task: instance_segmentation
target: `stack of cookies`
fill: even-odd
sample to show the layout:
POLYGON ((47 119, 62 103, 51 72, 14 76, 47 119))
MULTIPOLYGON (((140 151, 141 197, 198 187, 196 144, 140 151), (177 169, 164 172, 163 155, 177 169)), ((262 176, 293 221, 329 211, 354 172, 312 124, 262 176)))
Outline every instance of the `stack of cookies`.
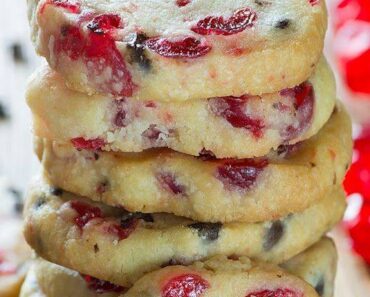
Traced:
POLYGON ((327 18, 324 0, 134 0, 28 0, 32 37, 38 53, 46 58, 49 65, 41 68, 32 76, 27 92, 27 99, 34 118, 35 150, 43 166, 43 174, 29 191, 26 206, 25 237, 38 256, 22 290, 21 296, 73 297, 86 296, 156 297, 332 297, 336 263, 336 251, 332 241, 324 236, 342 217, 346 205, 341 183, 351 159, 351 124, 347 113, 337 101, 333 75, 322 54, 327 18))

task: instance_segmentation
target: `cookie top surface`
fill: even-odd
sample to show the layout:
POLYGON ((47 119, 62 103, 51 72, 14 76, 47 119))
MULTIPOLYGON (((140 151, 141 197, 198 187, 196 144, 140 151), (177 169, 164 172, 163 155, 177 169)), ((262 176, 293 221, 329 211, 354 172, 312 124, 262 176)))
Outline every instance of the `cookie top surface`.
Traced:
POLYGON ((192 0, 183 5, 177 1, 86 1, 28 0, 29 13, 33 35, 33 40, 39 53, 47 58, 49 64, 64 76, 70 88, 89 93, 103 93, 118 97, 133 97, 145 100, 180 101, 218 96, 239 95, 246 93, 256 95, 273 92, 299 84, 308 78, 315 68, 321 54, 326 26, 326 11, 324 1, 295 0, 285 1, 208 1, 192 0))

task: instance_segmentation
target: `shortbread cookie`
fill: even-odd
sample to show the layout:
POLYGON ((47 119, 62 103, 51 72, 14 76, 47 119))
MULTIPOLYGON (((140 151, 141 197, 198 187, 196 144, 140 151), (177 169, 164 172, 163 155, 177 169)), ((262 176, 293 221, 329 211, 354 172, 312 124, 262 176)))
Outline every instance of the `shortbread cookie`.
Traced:
MULTIPOLYGON (((232 259, 219 256, 203 262, 197 262, 188 267, 178 266, 164 268, 147 275, 134 284, 132 290, 86 275, 82 275, 77 272, 40 259, 35 262, 22 289, 21 297, 95 297, 100 296, 105 297, 152 296, 167 296, 165 288, 170 287, 176 289, 183 288, 185 282, 191 281, 196 289, 196 284, 207 283, 207 287, 200 296, 246 297, 250 284, 255 290, 258 286, 265 290, 272 284, 274 297, 279 296, 279 289, 286 292, 293 291, 299 281, 281 270, 270 267, 265 264, 253 263, 248 258, 232 259), (275 278, 278 274, 280 281, 275 278), (220 295, 212 295, 216 292, 220 295)), ((336 250, 331 240, 323 239, 308 250, 303 252, 282 266, 289 266, 290 273, 301 278, 317 290, 317 295, 313 294, 311 289, 305 289, 305 296, 333 297, 332 292, 329 288, 333 288, 336 266, 331 264, 336 262, 336 250)), ((199 295, 181 295, 182 297, 197 296, 199 295)), ((188 294, 196 292, 189 291, 188 294)), ((286 295, 291 297, 297 295, 286 295)), ((302 286, 306 288, 307 284, 302 286)))
POLYGON ((291 0, 257 1, 252 0, 222 1, 191 0, 187 1, 163 0, 149 2, 145 0, 128 1, 109 0, 105 1, 83 0, 28 0, 30 22, 32 29, 32 38, 38 53, 46 58, 51 66, 65 77, 70 88, 90 94, 103 93, 117 98, 132 97, 145 100, 178 101, 225 96, 257 95, 274 92, 300 84, 311 75, 321 55, 327 23, 325 0, 291 0))
POLYGON ((0 261, 0 297, 18 297, 21 286, 28 268, 27 261, 31 255, 31 250, 26 243, 23 237, 21 211, 22 213, 22 198, 20 192, 9 185, 5 178, 1 177, 0 180, 0 261))
POLYGON ((258 96, 226 97, 170 103, 154 101, 140 101, 132 99, 123 99, 118 101, 102 95, 89 96, 85 94, 69 90, 61 76, 47 67, 42 68, 34 74, 27 92, 28 103, 33 113, 35 135, 53 140, 71 142, 78 148, 90 147, 107 151, 140 152, 146 149, 158 147, 167 147, 180 152, 196 156, 210 150, 217 158, 248 158, 266 155, 271 149, 275 149, 282 144, 293 144, 311 137, 317 133, 329 118, 335 105, 336 97, 334 77, 323 59, 312 78, 296 87, 275 93, 258 96))
POLYGON ((287 271, 302 278, 312 285, 320 296, 325 297, 334 297, 334 286, 337 264, 337 252, 333 241, 327 238, 325 238, 304 252, 286 262, 281 265, 287 271))
POLYGON ((52 262, 122 286, 130 286, 146 273, 167 265, 176 263, 187 264, 217 255, 234 256, 246 256, 256 260, 280 263, 298 254, 317 241, 340 220, 345 208, 345 200, 342 190, 338 188, 328 192, 326 198, 301 213, 293 214, 279 220, 253 224, 243 223, 201 223, 167 214, 126 213, 122 208, 113 208, 64 192, 39 182, 31 190, 28 197, 26 214, 25 235, 28 242, 40 256, 52 262))
POLYGON ((238 160, 213 160, 211 155, 204 153, 201 159, 167 150, 156 150, 133 154, 110 153, 75 149, 73 145, 40 140, 36 141, 38 155, 42 162, 46 177, 53 186, 72 192, 109 205, 122 207, 131 212, 143 212, 147 213, 164 212, 186 217, 205 222, 230 222, 235 221, 252 222, 276 219, 294 212, 302 211, 325 196, 330 186, 340 185, 351 159, 352 143, 350 118, 339 104, 330 120, 317 135, 298 145, 281 147, 276 151, 263 158, 238 160))

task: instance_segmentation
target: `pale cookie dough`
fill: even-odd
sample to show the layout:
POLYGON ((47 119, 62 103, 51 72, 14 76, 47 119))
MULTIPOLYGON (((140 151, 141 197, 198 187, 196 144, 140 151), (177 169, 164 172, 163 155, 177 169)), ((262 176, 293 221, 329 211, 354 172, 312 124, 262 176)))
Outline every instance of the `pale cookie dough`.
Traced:
MULTIPOLYGON (((276 295, 281 290, 290 290, 294 292, 304 291, 304 297, 311 296, 332 297, 332 290, 336 268, 335 264, 337 257, 335 247, 330 239, 324 238, 312 247, 282 265, 289 266, 290 275, 276 267, 264 264, 252 262, 247 258, 243 257, 239 259, 228 259, 222 256, 218 256, 204 262, 197 262, 187 267, 181 266, 167 267, 151 273, 145 276, 135 283, 133 287, 127 291, 127 289, 117 285, 85 275, 81 275, 77 272, 51 263, 41 259, 36 260, 28 275, 20 297, 117 297, 146 296, 150 297, 165 296, 168 292, 167 288, 172 287, 183 288, 186 280, 187 285, 191 281, 195 288, 202 284, 207 286, 202 293, 202 297, 218 296, 229 297, 245 297, 250 289, 258 291, 258 287, 265 289, 274 287, 276 295), (316 289, 317 294, 303 282, 292 276, 294 275, 299 277, 316 289), (278 281, 276 275, 280 277, 278 281)), ((189 297, 199 295, 180 295, 189 297)), ((297 296, 293 294, 288 297, 297 296)), ((196 292, 191 291, 187 294, 196 292)))
POLYGON ((52 262, 122 286, 131 286, 145 274, 170 264, 180 264, 185 265, 217 255, 234 256, 247 256, 254 260, 281 263, 298 254, 316 242, 341 219, 345 208, 345 199, 342 189, 336 188, 328 192, 326 198, 301 213, 293 214, 278 220, 252 224, 242 223, 200 223, 172 215, 158 214, 127 213, 123 209, 110 207, 58 190, 38 181, 30 191, 28 196, 26 210, 25 236, 28 242, 40 256, 52 262))
POLYGON ((352 143, 350 119, 342 106, 338 105, 329 121, 318 134, 298 145, 281 147, 276 151, 263 158, 238 160, 213 160, 211 156, 204 155, 201 159, 167 150, 155 150, 132 154, 126 153, 113 153, 75 149, 71 144, 36 140, 36 149, 48 181, 54 186, 109 205, 122 207, 131 212, 143 212, 147 213, 164 212, 186 217, 205 222, 230 222, 235 221, 252 222, 276 219, 294 212, 302 211, 325 197, 329 188, 340 184, 351 161, 352 143))
POLYGON ((186 1, 188 5, 179 5, 176 0, 147 1, 143 0, 130 1, 104 0, 28 0, 29 16, 33 41, 38 53, 46 58, 51 66, 65 77, 70 88, 89 94, 102 93, 118 98, 132 97, 144 100, 177 101, 245 94, 257 95, 274 92, 297 85, 308 79, 314 70, 322 53, 324 38, 327 26, 327 14, 324 0, 278 0, 270 1, 238 0, 232 1, 216 0, 212 1, 198 0, 186 1))
POLYGON ((77 148, 85 148, 89 147, 106 151, 137 152, 156 147, 166 147, 182 153, 198 156, 205 151, 211 152, 218 158, 248 158, 266 155, 272 149, 277 149, 279 145, 293 144, 309 138, 316 134, 328 120, 335 106, 336 96, 334 76, 323 58, 314 75, 307 81, 293 88, 287 89, 271 94, 264 94, 260 96, 225 97, 195 100, 187 102, 176 102, 140 101, 129 98, 116 101, 108 96, 99 95, 91 96, 68 89, 62 77, 48 67, 43 67, 35 72, 29 83, 26 98, 33 114, 34 124, 34 132, 37 136, 59 141, 72 142, 77 148))

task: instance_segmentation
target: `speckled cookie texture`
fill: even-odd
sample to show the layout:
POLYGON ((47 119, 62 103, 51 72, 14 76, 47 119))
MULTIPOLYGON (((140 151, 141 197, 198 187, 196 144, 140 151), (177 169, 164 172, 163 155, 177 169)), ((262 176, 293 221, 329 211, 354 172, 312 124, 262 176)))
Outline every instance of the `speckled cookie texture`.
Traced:
POLYGON ((112 208, 56 189, 38 180, 31 189, 28 196, 26 210, 25 238, 40 256, 54 263, 124 286, 131 285, 146 273, 172 263, 187 264, 217 255, 234 256, 246 256, 256 260, 277 263, 282 263, 301 252, 317 241, 336 223, 341 219, 345 208, 345 199, 341 189, 335 188, 328 192, 326 198, 301 213, 292 214, 278 220, 252 224, 244 223, 202 223, 166 214, 154 214, 128 213, 120 208, 112 208))
POLYGON ((27 260, 31 257, 31 251, 23 238, 21 213, 22 211, 22 194, 16 189, 10 185, 6 178, 0 177, 0 253, 0 297, 18 297, 21 286, 28 268, 27 260))
POLYGON ((90 96, 68 89, 62 77, 47 67, 40 68, 33 76, 29 84, 26 97, 34 117, 34 133, 40 137, 72 143, 79 148, 91 147, 107 151, 138 152, 151 148, 166 147, 182 153, 198 156, 210 151, 216 158, 248 158, 266 155, 272 149, 276 149, 281 145, 293 144, 309 138, 316 134, 328 120, 335 105, 336 98, 334 76, 323 58, 313 76, 307 81, 292 88, 286 88, 275 93, 258 96, 222 97, 179 102, 142 101, 129 98, 117 100, 101 95, 90 96))
POLYGON ((325 197, 332 186, 340 185, 346 170, 351 161, 352 144, 350 118, 339 103, 330 120, 317 135, 302 143, 292 146, 284 146, 262 158, 238 160, 227 159, 223 160, 215 160, 210 156, 204 155, 201 159, 167 150, 155 150, 132 154, 111 153, 87 150, 77 150, 71 144, 54 142, 38 139, 36 143, 36 149, 42 162, 46 178, 54 186, 109 205, 122 207, 132 212, 143 212, 147 213, 164 212, 186 217, 205 222, 252 222, 277 219, 290 213, 302 211, 325 197))
POLYGON ((279 289, 293 292, 291 296, 301 296, 298 292, 304 292, 304 296, 313 296, 332 297, 332 290, 336 268, 335 263, 337 259, 336 251, 333 242, 325 237, 313 246, 282 265, 288 267, 290 275, 276 267, 260 263, 251 262, 248 258, 242 257, 238 259, 227 259, 226 257, 218 256, 202 262, 197 262, 189 266, 182 266, 178 265, 157 270, 146 275, 136 282, 131 289, 120 286, 86 275, 82 275, 77 272, 51 263, 41 259, 36 260, 28 275, 20 297, 94 297, 101 296, 105 297, 170 296, 167 288, 181 289, 190 281, 194 290, 203 284, 204 290, 201 296, 245 297, 252 291, 256 292, 268 289, 277 294, 279 289), (297 276, 315 288, 315 293, 299 280, 292 275, 297 276))
POLYGON ((118 98, 133 97, 143 100, 176 101, 246 94, 257 95, 274 92, 300 84, 311 75, 321 55, 327 24, 325 1, 293 0, 257 1, 253 0, 216 1, 194 0, 188 1, 164 0, 158 1, 76 0, 28 0, 29 16, 32 32, 32 38, 38 53, 46 58, 51 66, 64 76, 70 88, 89 94, 102 93, 118 98))

